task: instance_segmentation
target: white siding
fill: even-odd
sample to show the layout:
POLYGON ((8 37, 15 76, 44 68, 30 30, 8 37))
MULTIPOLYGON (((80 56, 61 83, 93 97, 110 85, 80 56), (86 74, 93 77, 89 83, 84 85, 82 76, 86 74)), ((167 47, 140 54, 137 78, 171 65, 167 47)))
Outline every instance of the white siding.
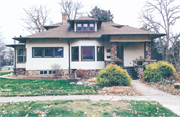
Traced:
POLYGON ((71 69, 104 69, 105 65, 104 61, 97 61, 97 46, 103 46, 102 43, 96 40, 87 40, 83 39, 85 40, 81 39, 83 40, 75 40, 72 42, 71 43, 71 47, 75 46, 79 46, 79 60, 78 62, 74 61, 71 60, 71 69), (95 61, 81 61, 81 46, 95 46, 95 61))
POLYGON ((51 66, 51 65, 55 64, 59 64, 60 65, 62 69, 68 69, 68 42, 66 41, 51 39, 44 39, 40 40, 28 40, 26 44, 27 51, 27 55, 26 70, 48 70, 52 69, 51 66), (32 58, 32 47, 63 47, 63 57, 61 58, 32 58))
POLYGON ((133 66, 133 60, 136 60, 134 59, 139 58, 139 56, 143 56, 144 58, 144 43, 139 43, 135 42, 137 43, 133 42, 135 43, 128 43, 125 45, 124 46, 124 64, 125 68, 127 66, 133 66))

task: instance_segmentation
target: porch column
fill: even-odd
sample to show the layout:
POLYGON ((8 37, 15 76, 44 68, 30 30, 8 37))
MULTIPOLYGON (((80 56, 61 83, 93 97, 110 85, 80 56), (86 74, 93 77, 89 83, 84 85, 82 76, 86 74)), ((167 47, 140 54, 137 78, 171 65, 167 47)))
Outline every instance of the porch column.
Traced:
POLYGON ((151 42, 147 42, 143 43, 145 44, 145 59, 147 60, 151 60, 151 42))
POLYGON ((117 42, 111 42, 110 45, 111 49, 110 47, 111 51, 111 61, 113 57, 117 57, 117 42))

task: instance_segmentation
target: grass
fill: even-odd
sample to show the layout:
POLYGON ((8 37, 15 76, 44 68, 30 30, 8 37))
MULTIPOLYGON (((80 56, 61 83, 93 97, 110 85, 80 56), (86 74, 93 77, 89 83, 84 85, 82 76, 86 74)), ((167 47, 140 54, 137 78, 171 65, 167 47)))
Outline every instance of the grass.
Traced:
POLYGON ((7 73, 7 71, 5 72, 0 71, 0 76, 8 74, 12 73, 8 71, 7 73))
POLYGON ((26 117, 31 116, 31 117, 38 116, 44 116, 71 117, 86 117, 90 116, 101 117, 99 116, 108 117, 118 116, 125 117, 147 117, 145 116, 151 117, 162 116, 160 117, 171 116, 179 116, 170 111, 170 110, 163 107, 157 102, 153 101, 104 101, 100 101, 80 100, 55 100, 53 101, 38 101, 20 102, 16 102, 0 103, 1 108, 0 113, 3 117, 8 116, 19 116, 17 117, 22 116, 26 117))
POLYGON ((71 84, 65 80, 44 79, 10 79, 0 78, 0 95, 1 97, 14 96, 32 96, 51 95, 74 95, 93 94, 97 94, 99 89, 94 86, 94 87, 87 86, 85 85, 81 85, 71 84))

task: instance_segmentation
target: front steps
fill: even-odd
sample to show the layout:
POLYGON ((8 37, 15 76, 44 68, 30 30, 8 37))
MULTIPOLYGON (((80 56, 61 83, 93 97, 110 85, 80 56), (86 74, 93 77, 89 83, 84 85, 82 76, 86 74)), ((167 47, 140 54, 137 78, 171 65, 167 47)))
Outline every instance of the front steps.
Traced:
POLYGON ((134 81, 134 79, 138 79, 138 78, 134 69, 134 67, 123 67, 123 69, 126 69, 128 73, 134 81))

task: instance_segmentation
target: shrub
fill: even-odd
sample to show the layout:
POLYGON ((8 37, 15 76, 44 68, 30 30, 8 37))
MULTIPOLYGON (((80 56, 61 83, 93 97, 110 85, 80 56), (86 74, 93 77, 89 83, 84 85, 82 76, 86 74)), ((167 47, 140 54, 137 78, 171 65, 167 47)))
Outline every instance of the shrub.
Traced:
POLYGON ((131 79, 129 75, 126 70, 124 70, 121 68, 119 66, 110 64, 111 65, 106 66, 106 68, 105 69, 100 71, 97 77, 97 85, 101 87, 106 86, 119 86, 117 85, 130 86, 131 84, 131 79))
POLYGON ((87 79, 90 78, 90 74, 88 74, 86 70, 84 70, 78 69, 80 70, 76 70, 77 77, 79 77, 83 79, 87 79))
POLYGON ((174 76, 176 72, 175 68, 169 63, 164 61, 159 61, 159 62, 151 64, 145 68, 147 69, 145 70, 143 75, 143 79, 148 82, 156 82, 161 80, 162 79, 169 78, 170 76, 174 76))

